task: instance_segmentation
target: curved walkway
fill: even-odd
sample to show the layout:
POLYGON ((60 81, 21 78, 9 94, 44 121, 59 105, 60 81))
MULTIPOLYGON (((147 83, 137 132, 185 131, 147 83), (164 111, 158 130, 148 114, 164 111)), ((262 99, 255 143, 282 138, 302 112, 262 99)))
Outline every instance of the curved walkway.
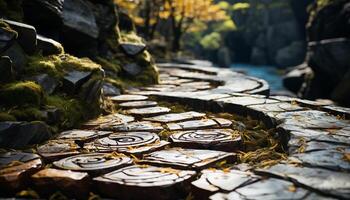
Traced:
POLYGON ((36 149, 37 154, 18 152, 3 153, 0 158, 0 185, 9 195, 29 185, 43 197, 48 196, 58 190, 69 197, 86 198, 91 191, 103 197, 113 197, 119 199, 181 199, 185 198, 222 200, 220 199, 350 199, 350 193, 350 109, 329 105, 323 103, 280 96, 269 96, 269 87, 265 81, 234 72, 228 69, 215 68, 197 61, 188 61, 194 64, 163 63, 159 65, 161 84, 130 90, 126 94, 109 98, 120 108, 120 113, 104 116, 84 124, 81 130, 72 130, 61 133, 54 139, 36 149), (209 111, 218 113, 222 112, 235 114, 263 121, 268 128, 274 128, 276 136, 288 153, 288 158, 268 168, 256 168, 245 165, 235 165, 237 154, 243 147, 241 131, 246 127, 235 121, 204 113, 209 111), (194 109, 176 113, 170 106, 161 105, 165 101, 172 105, 184 104, 194 109), (229 168, 221 167, 232 162, 229 168))

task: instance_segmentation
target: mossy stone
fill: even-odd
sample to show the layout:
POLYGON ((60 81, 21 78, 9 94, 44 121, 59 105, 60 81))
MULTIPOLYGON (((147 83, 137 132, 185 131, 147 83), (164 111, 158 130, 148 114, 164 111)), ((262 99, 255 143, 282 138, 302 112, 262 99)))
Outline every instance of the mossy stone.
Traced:
POLYGON ((6 106, 16 106, 29 105, 38 106, 42 103, 43 93, 41 87, 37 84, 33 82, 29 81, 24 81, 26 82, 17 82, 8 84, 4 86, 0 89, 0 103, 6 106))

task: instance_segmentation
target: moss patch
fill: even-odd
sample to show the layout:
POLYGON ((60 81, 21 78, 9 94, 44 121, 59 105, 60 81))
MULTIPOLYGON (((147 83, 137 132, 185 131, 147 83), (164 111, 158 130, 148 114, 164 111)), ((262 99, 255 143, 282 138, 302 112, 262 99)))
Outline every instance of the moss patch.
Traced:
POLYGON ((21 121, 36 121, 40 120, 41 121, 45 121, 46 119, 46 118, 43 113, 38 108, 32 107, 23 107, 25 108, 20 108, 12 110, 11 110, 8 112, 18 120, 21 121))
POLYGON ((85 71, 99 71, 101 68, 101 66, 87 58, 79 58, 66 54, 46 56, 45 57, 39 54, 35 55, 28 58, 29 61, 28 65, 25 69, 25 73, 31 75, 46 73, 54 77, 62 77, 66 71, 72 70, 85 71))
POLYGON ((16 82, 8 84, 4 86, 0 89, 0 103, 6 106, 18 106, 29 105, 38 106, 42 103, 43 93, 41 87, 37 84, 33 82, 29 81, 24 81, 26 82, 16 82))
POLYGON ((7 113, 1 112, 0 113, 0 122, 3 121, 16 121, 16 118, 13 116, 7 113))
POLYGON ((96 63, 97 62, 101 65, 102 65, 104 70, 110 71, 114 73, 119 74, 121 71, 121 62, 116 59, 106 59, 101 57, 97 57, 96 59, 96 63))
POLYGON ((76 127, 82 122, 90 117, 91 117, 88 107, 85 103, 79 100, 72 98, 61 96, 56 95, 54 96, 50 96, 46 97, 46 101, 47 107, 51 107, 58 108, 63 114, 63 118, 62 116, 63 121, 59 122, 57 122, 57 126, 60 128, 64 129, 69 128, 76 127))
POLYGON ((122 31, 121 33, 120 31, 120 37, 119 42, 124 42, 139 43, 144 44, 143 39, 136 34, 136 33, 132 31, 130 32, 126 32, 122 31))

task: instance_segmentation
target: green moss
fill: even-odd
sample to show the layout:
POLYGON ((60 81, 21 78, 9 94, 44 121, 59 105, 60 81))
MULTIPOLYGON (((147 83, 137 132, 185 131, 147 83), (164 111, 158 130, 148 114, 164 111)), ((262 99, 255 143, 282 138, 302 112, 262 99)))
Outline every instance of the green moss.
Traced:
POLYGON ((96 59, 96 63, 97 61, 101 66, 102 64, 103 69, 107 71, 110 71, 117 74, 121 71, 121 65, 120 67, 121 63, 116 59, 111 59, 107 60, 107 59, 101 57, 97 57, 96 59))
POLYGON ((143 44, 144 43, 142 38, 138 36, 135 32, 131 31, 132 32, 126 32, 122 31, 121 33, 120 31, 120 37, 119 42, 124 42, 139 43, 143 44))
POLYGON ((13 116, 7 113, 1 112, 0 113, 0 122, 3 121, 16 121, 16 118, 13 116))
POLYGON ((25 81, 27 82, 16 82, 8 84, 4 86, 0 89, 0 101, 3 105, 10 106, 16 106, 29 105, 40 106, 43 96, 43 92, 41 88, 38 84, 35 83, 30 81, 25 81))
POLYGON ((28 63, 26 68, 25 69, 25 73, 31 75, 43 73, 46 73, 52 76, 57 77, 62 76, 61 72, 56 68, 56 62, 57 64, 60 60, 58 56, 48 56, 44 57, 41 55, 36 55, 28 57, 28 63))
POLYGON ((22 121, 41 121, 46 119, 46 118, 42 112, 37 108, 33 107, 24 107, 26 108, 21 108, 15 109, 10 111, 10 114, 16 118, 17 120, 22 121))
POLYGON ((62 77, 66 71, 72 70, 85 71, 99 71, 101 68, 101 66, 87 58, 78 58, 67 54, 44 56, 37 54, 36 55, 28 57, 28 63, 25 69, 25 73, 31 75, 46 73, 54 77, 62 77))
POLYGON ((157 68, 155 65, 151 55, 148 51, 144 51, 144 52, 136 57, 136 61, 140 66, 144 68, 141 74, 138 75, 131 80, 133 80, 140 84, 142 86, 151 84, 155 84, 159 83, 159 73, 157 68))
POLYGON ((57 64, 55 65, 63 70, 71 70, 90 71, 99 71, 101 68, 101 66, 88 58, 78 58, 67 54, 63 54, 59 56, 60 60, 60 62, 56 63, 57 64))
POLYGON ((80 123, 81 123, 97 115, 98 105, 89 105, 85 102, 84 101, 73 98, 68 97, 64 96, 55 95, 46 97, 46 103, 47 107, 51 107, 59 109, 62 113, 63 117, 62 116, 63 121, 59 122, 57 122, 57 127, 58 125, 60 129, 65 129, 69 128, 78 127, 80 123))

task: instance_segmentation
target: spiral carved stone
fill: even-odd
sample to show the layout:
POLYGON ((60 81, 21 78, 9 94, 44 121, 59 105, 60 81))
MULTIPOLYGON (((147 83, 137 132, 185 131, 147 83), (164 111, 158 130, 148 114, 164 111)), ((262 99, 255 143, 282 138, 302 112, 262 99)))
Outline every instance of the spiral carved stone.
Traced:
POLYGON ((132 163, 132 159, 122 154, 117 154, 113 153, 109 154, 99 153, 93 153, 89 154, 85 154, 73 156, 63 159, 60 160, 53 163, 56 167, 63 169, 71 170, 75 171, 96 172, 104 172, 123 167, 132 163))
POLYGON ((182 190, 179 191, 180 187, 184 189, 185 184, 188 185, 190 181, 197 172, 186 170, 174 170, 176 169, 158 167, 145 165, 134 165, 132 166, 126 167, 101 176, 94 179, 97 183, 99 190, 105 194, 116 198, 125 199, 176 199, 174 195, 181 196, 182 190))
POLYGON ((146 132, 129 132, 127 133, 116 133, 112 134, 107 137, 99 139, 92 143, 88 144, 83 147, 89 150, 100 152, 104 152, 115 151, 129 153, 140 153, 147 152, 153 150, 158 149, 168 144, 169 142, 161 141, 158 135, 154 133, 146 132))
POLYGON ((233 130, 229 129, 208 129, 204 130, 182 131, 174 133, 170 137, 170 141, 171 139, 173 145, 182 147, 191 148, 198 148, 211 149, 231 151, 239 147, 241 141, 241 137, 239 133, 233 130))

